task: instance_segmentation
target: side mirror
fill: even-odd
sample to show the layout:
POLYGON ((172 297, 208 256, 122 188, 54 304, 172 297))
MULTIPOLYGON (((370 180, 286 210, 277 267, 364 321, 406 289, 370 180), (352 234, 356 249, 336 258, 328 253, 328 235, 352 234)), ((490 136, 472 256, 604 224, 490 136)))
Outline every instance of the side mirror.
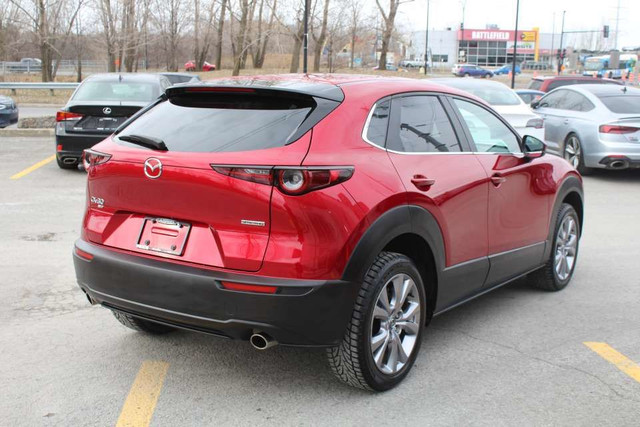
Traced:
POLYGON ((530 106, 532 109, 536 109, 540 106, 540 102, 539 100, 535 100, 531 102, 530 106))
POLYGON ((530 159, 534 159, 542 157, 546 152, 546 144, 542 141, 530 135, 525 135, 523 139, 524 152, 525 158, 530 159))

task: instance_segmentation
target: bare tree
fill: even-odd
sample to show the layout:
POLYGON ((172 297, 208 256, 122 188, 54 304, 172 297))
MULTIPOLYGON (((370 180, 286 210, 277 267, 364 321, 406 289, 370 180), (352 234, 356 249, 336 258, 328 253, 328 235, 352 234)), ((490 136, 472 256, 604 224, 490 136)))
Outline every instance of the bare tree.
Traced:
MULTIPOLYGON (((238 76, 242 65, 243 57, 248 48, 248 23, 251 18, 250 15, 254 8, 255 0, 239 0, 240 15, 239 22, 239 26, 237 34, 233 37, 233 31, 231 31, 232 43, 232 48, 234 60, 234 67, 232 73, 233 76, 238 76)), ((233 16, 230 19, 231 22, 233 20, 233 16)))
POLYGON ((263 29, 263 8, 265 0, 260 0, 260 4, 258 16, 257 29, 254 43, 256 47, 252 50, 253 58, 253 64, 254 68, 263 68, 267 48, 273 28, 277 6, 277 0, 273 0, 273 4, 271 6, 271 11, 266 29, 263 29))
POLYGON ((103 35, 107 59, 107 70, 110 72, 116 72, 116 57, 118 48, 116 28, 119 15, 117 0, 99 0, 98 5, 100 18, 103 28, 103 35))
POLYGON ((354 69, 354 64, 356 45, 357 37, 360 26, 360 22, 362 15, 362 0, 352 0, 348 2, 350 29, 350 60, 349 65, 350 69, 354 69))
POLYGON ((386 12, 379 0, 376 0, 376 4, 383 19, 384 27, 382 37, 382 46, 378 65, 381 70, 386 69, 387 55, 390 45, 391 37, 394 30, 395 20, 398 9, 401 4, 408 2, 413 0, 388 0, 389 6, 386 12))
MULTIPOLYGON (((315 43, 314 48, 314 55, 313 72, 320 72, 320 60, 321 62, 323 48, 327 37, 327 30, 329 10, 329 6, 330 0, 324 0, 322 17, 320 25, 320 31, 318 35, 316 35, 312 24, 311 32, 312 37, 315 43)), ((312 23, 315 21, 312 19, 312 23)))
POLYGON ((154 18, 161 37, 165 54, 165 60, 167 71, 178 71, 178 64, 177 59, 179 43, 180 42, 185 21, 185 9, 183 0, 156 0, 156 5, 154 18))
POLYGON ((215 64, 218 71, 221 67, 222 48, 223 38, 223 31, 228 0, 221 0, 220 13, 219 11, 217 30, 217 36, 215 48, 215 52, 216 60, 215 64))
POLYGON ((0 6, 0 59, 5 59, 7 52, 7 47, 11 39, 11 33, 12 27, 18 22, 20 9, 13 3, 9 2, 3 2, 0 6))
POLYGON ((209 52, 213 39, 215 27, 214 22, 217 14, 216 1, 210 0, 208 4, 204 3, 203 5, 205 9, 204 13, 201 13, 201 0, 194 0, 194 54, 195 66, 197 70, 201 70, 209 52), (201 25, 204 25, 204 32, 201 31, 201 25))

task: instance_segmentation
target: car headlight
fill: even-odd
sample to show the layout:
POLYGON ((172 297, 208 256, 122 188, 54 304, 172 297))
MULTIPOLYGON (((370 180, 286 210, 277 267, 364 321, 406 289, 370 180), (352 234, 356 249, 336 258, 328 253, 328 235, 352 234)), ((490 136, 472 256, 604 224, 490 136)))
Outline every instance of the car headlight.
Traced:
POLYGON ((3 110, 9 108, 9 106, 8 105, 0 104, 0 110, 3 110))

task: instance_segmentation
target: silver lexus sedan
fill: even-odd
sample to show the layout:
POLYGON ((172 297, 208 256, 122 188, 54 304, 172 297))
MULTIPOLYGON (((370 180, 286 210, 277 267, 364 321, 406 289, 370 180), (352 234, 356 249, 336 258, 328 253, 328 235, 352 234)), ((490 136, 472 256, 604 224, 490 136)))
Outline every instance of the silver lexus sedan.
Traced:
POLYGON ((558 88, 548 93, 538 101, 532 102, 532 108, 545 120, 545 140, 549 150, 562 156, 583 174, 587 174, 595 168, 612 169, 640 168, 640 89, 625 86, 611 85, 572 85, 558 88))

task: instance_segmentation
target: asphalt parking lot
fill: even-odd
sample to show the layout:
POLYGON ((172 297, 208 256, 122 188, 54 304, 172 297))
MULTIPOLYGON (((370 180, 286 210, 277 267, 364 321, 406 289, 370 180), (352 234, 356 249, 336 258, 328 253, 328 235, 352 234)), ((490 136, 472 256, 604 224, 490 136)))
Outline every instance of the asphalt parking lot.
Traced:
POLYGON ((247 344, 182 331, 160 337, 145 336, 122 327, 106 309, 90 306, 76 284, 71 255, 73 242, 78 237, 85 198, 85 172, 59 170, 52 158, 54 145, 50 138, 0 138, 0 301, 0 385, 0 425, 142 425, 151 418, 151 425, 177 426, 270 424, 274 425, 585 425, 638 426, 640 416, 640 171, 597 174, 585 179, 586 221, 576 273, 568 289, 554 294, 531 290, 523 279, 434 319, 424 338, 422 349, 412 372, 397 389, 378 395, 346 387, 333 378, 322 351, 278 347, 260 353, 247 344))

